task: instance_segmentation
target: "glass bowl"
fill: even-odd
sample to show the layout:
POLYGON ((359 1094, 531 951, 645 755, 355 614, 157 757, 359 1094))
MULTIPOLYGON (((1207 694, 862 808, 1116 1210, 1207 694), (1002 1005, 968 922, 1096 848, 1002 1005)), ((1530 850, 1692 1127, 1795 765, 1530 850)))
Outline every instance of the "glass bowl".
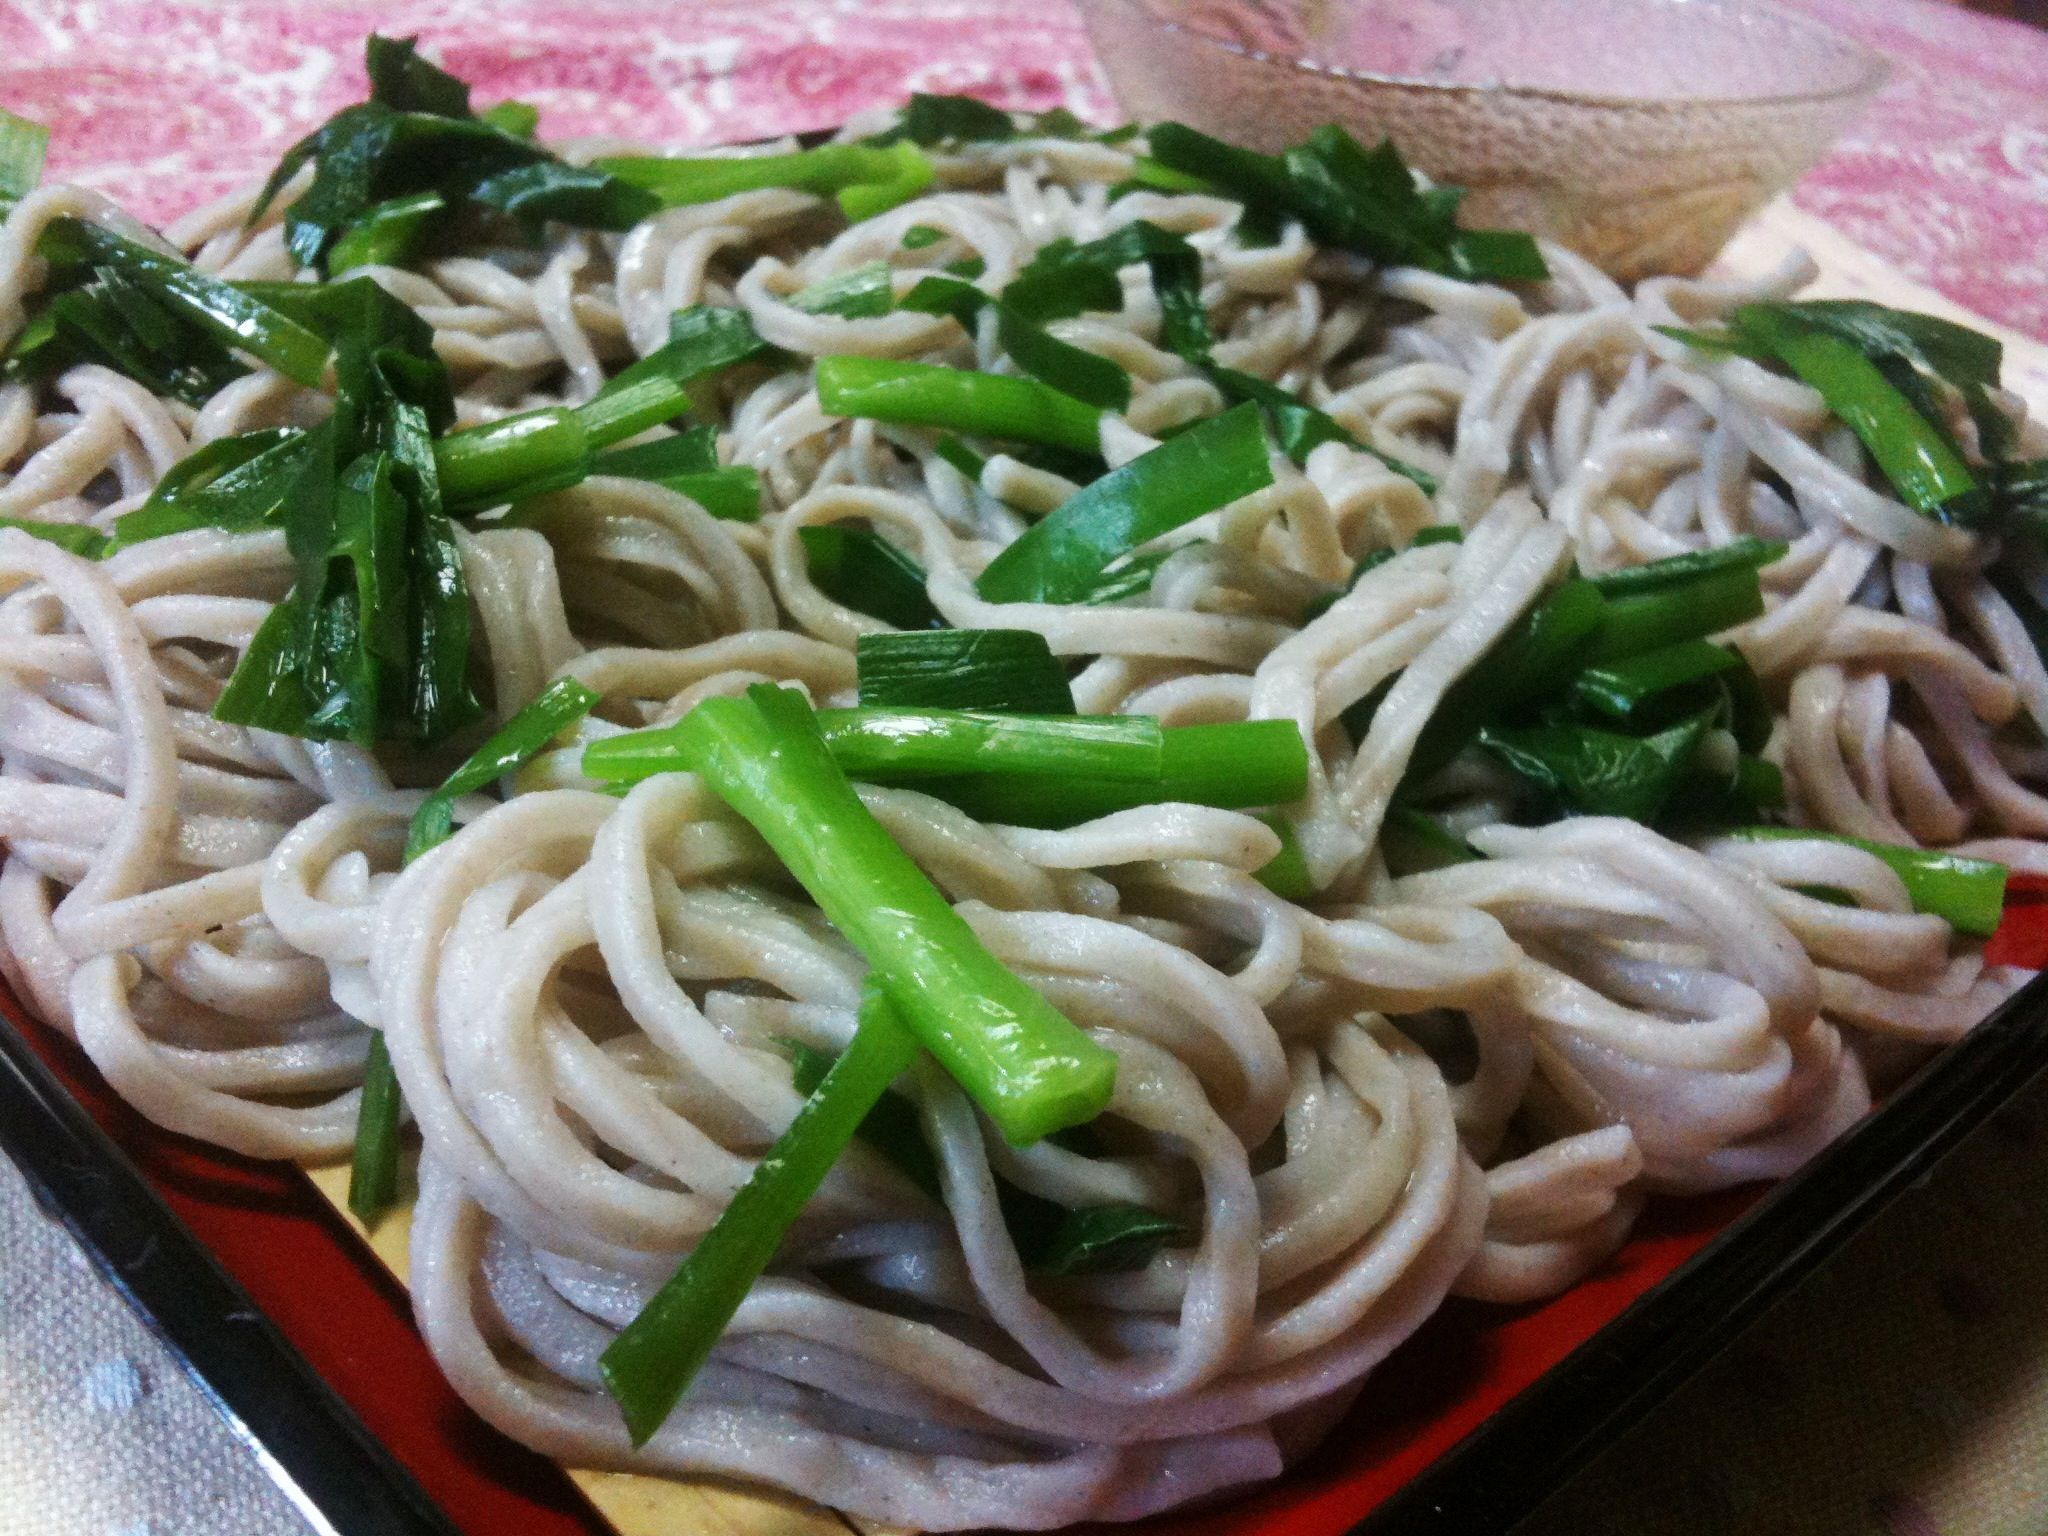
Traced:
POLYGON ((1410 162, 1434 178, 1468 188, 1465 223, 1520 228, 1561 240, 1619 278, 1703 269, 1742 220, 1810 168, 1888 76, 1883 57, 1812 23, 1738 0, 1077 0, 1104 67, 1124 109, 1137 121, 1174 119, 1247 146, 1277 151, 1326 122, 1338 122, 1369 144, 1390 136, 1410 162))

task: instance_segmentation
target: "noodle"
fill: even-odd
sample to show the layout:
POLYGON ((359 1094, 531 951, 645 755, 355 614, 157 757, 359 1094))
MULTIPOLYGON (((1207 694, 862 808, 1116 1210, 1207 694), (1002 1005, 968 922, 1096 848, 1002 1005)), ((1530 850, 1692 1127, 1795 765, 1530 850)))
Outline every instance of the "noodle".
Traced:
MULTIPOLYGON (((939 1164, 941 1201, 858 1142, 837 1165, 678 1411, 638 1450, 603 1390, 596 1358, 711 1223, 800 1104, 783 1041, 836 1052, 851 1038, 864 962, 792 885, 756 835, 689 774, 658 775, 618 800, 594 793, 561 753, 532 765, 505 801, 468 800, 451 843, 400 867, 423 765, 222 723, 208 711, 295 569, 281 533, 180 532, 91 560, 0 531, 0 955, 9 981, 153 1121, 253 1156, 329 1160, 349 1147, 371 1031, 381 1031, 424 1143, 411 1272, 421 1331, 460 1394, 507 1434, 574 1463, 751 1478, 878 1520, 944 1529, 1130 1518, 1279 1473, 1368 1385, 1369 1371, 1450 1293, 1514 1303, 1562 1290, 1614 1252, 1648 1196, 1784 1176, 1870 1106, 1872 1082, 1971 1026, 2021 979, 1912 903, 1884 861, 1840 841, 1672 840, 1612 817, 1517 826, 1512 788, 1468 758, 1430 781, 1435 804, 1484 859, 1395 876, 1380 838, 1395 793, 1449 691, 1563 572, 1609 572, 1755 535, 1791 544, 1762 574, 1769 610, 1731 636, 1776 705, 1769 745, 1798 824, 1905 845, 1975 845, 2022 868, 2048 869, 2048 673, 1994 573, 2048 595, 2048 572, 1998 569, 1999 542, 1902 506, 1806 386, 1660 334, 1799 287, 1798 269, 1751 288, 1657 278, 1628 293, 1562 250, 1547 281, 1510 291, 1319 249, 1291 222, 1271 245, 1240 242, 1234 201, 1145 190, 1111 198, 1138 148, 1025 136, 939 154, 936 190, 847 228, 813 195, 768 189, 659 213, 629 231, 362 269, 429 322, 467 424, 592 395, 692 303, 741 308, 786 361, 735 369, 705 394, 723 463, 759 471, 762 521, 725 522, 661 485, 600 476, 459 534, 479 678, 502 719, 566 676, 601 695, 585 740, 771 681, 852 703, 856 639, 887 628, 812 579, 803 532, 864 526, 915 556, 949 625, 1029 630, 1076 662, 1079 708, 1195 723, 1287 719, 1313 747, 1308 795, 1291 813, 1319 896, 1300 906, 1255 879, 1279 844, 1249 813, 1160 804, 1050 832, 985 824, 916 790, 861 786, 861 798, 992 950, 1120 1060, 1103 1148, 1008 1147, 929 1062, 905 1083, 939 1164), (1004 545, 1079 488, 1054 470, 1000 452, 970 481, 924 429, 828 415, 808 360, 841 354, 1010 371, 995 330, 906 309, 851 320, 790 303, 800 289, 882 260, 895 292, 970 257, 993 293, 1051 241, 1095 239, 1137 218, 1185 235, 1198 251, 1217 362, 1293 390, 1367 444, 1436 476, 1435 499, 1372 453, 1326 441, 1260 491, 1167 534, 1150 591, 1106 606, 986 602, 974 579, 1004 545), (1117 1201, 1184 1213, 1197 1237, 1124 1274, 1032 1275, 1001 1207, 1008 1187, 1069 1207, 1117 1201), (1397 550, 1306 623, 1301 611, 1372 550, 1397 550), (1439 523, 1463 542, 1411 543, 1439 523)), ((106 529, 191 449, 229 434, 318 419, 318 395, 260 368, 193 408, 86 364, 40 388, 0 385, 0 515, 106 529)), ((1125 272, 1125 309, 1052 322, 1053 333, 1128 370, 1134 397, 1103 433, 1112 469, 1226 404, 1214 383, 1160 343, 1161 310, 1141 266, 1125 272)), ((0 229, 0 316, 11 334, 42 283, 36 234, 67 212, 154 240, 93 194, 58 186, 23 198, 0 229)), ((249 229, 232 198, 169 232, 203 269, 240 278, 294 277, 274 206, 249 229)))

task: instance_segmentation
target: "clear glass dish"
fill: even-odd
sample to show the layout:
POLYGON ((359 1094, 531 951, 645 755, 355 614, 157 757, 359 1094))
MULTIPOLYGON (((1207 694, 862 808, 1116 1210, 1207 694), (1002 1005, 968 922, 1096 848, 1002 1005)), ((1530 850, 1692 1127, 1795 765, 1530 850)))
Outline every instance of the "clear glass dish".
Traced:
POLYGON ((1136 120, 1174 119, 1255 148, 1278 149, 1333 120, 1370 143, 1389 135, 1412 162, 1433 177, 1469 188, 1467 223, 1519 227, 1566 242, 1619 278, 1702 269, 1743 219, 1810 169, 1888 75, 1882 57, 1813 23, 1738 0, 1077 0, 1121 105, 1136 120))

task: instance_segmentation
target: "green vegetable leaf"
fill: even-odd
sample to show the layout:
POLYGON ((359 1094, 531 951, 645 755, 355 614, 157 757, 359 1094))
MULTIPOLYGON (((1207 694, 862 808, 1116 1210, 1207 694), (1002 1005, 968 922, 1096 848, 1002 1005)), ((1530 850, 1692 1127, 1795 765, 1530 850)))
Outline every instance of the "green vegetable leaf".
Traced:
POLYGON ((1191 178, 1259 209, 1295 217, 1318 242, 1350 248, 1382 262, 1415 265, 1468 280, 1541 280, 1549 271, 1533 239, 1518 231, 1463 231, 1455 221, 1460 192, 1442 186, 1425 192, 1389 140, 1369 151, 1342 129, 1330 124, 1315 131, 1306 142, 1277 157, 1238 148, 1174 122, 1153 126, 1148 136, 1152 159, 1160 168, 1191 178))
MULTIPOLYGON (((303 300, 303 313, 335 326, 336 402, 332 417, 300 438, 296 472, 268 465, 284 485, 281 518, 298 574, 291 591, 260 629, 214 708, 223 720, 319 739, 435 744, 479 713, 467 681, 469 609, 452 528, 442 508, 432 433, 453 418, 447 374, 431 353, 431 332, 407 309, 365 279, 332 285, 303 300)), ((231 472, 253 471, 265 455, 259 454, 205 485, 209 491, 231 472)))
POLYGON ((539 119, 539 109, 535 105, 515 100, 507 100, 495 104, 479 114, 480 119, 495 128, 519 138, 530 139, 535 137, 539 119))
POLYGON ((995 308, 998 340, 1010 357, 1026 372, 1070 396, 1106 410, 1127 410, 1131 395, 1130 375, 1114 362, 1063 341, 969 283, 951 277, 933 276, 921 280, 903 299, 901 308, 951 316, 970 336, 974 334, 977 318, 985 308, 995 308))
POLYGON ((781 187, 837 198, 850 219, 869 217, 921 193, 935 176, 929 159, 912 143, 884 144, 832 143, 784 154, 688 158, 649 156, 611 157, 594 162, 597 169, 652 194, 663 208, 720 200, 747 191, 781 187))
POLYGON ((599 694, 571 678, 558 678, 505 723, 443 781, 418 807, 410 822, 404 856, 408 863, 452 835, 454 801, 464 795, 480 792, 548 747, 562 731, 585 715, 598 702, 599 694))
POLYGON ((1308 752, 1297 726, 1283 719, 1251 722, 1171 727, 1163 729, 1160 777, 1151 782, 1114 781, 1094 777, 992 774, 928 781, 919 787, 985 821, 1034 827, 1066 827, 1117 811, 1145 805, 1178 802, 1234 809, 1292 804, 1306 792, 1308 752))
POLYGON ((50 133, 46 127, 5 111, 0 111, 0 202, 10 204, 33 192, 40 181, 50 133))
POLYGON ((347 1199, 349 1208, 366 1227, 373 1227, 397 1201, 402 1098, 383 1034, 373 1031, 365 1063, 347 1199))
POLYGON ((1316 891, 1302 846, 1292 821, 1278 814, 1265 814, 1257 818, 1278 835, 1281 844, 1279 852, 1255 872, 1255 877, 1272 892, 1286 900, 1298 903, 1310 902, 1316 891))
POLYGON ((370 261, 408 258, 435 232, 466 214, 507 216, 532 236, 548 218, 611 231, 629 228, 660 206, 651 195, 594 169, 569 166, 532 141, 535 111, 518 103, 503 103, 479 117, 470 112, 468 86, 418 55, 412 40, 371 37, 365 46, 371 98, 343 109, 288 150, 269 178, 249 216, 253 224, 302 165, 314 164, 312 183, 286 212, 286 246, 299 264, 329 272, 370 261))
POLYGON ((783 1237, 853 1137, 864 1129, 886 1097, 888 1086, 917 1059, 917 1041, 894 1004, 873 981, 863 994, 859 1025, 847 1050, 834 1060, 813 1092, 716 1221, 668 1281, 601 1355, 599 1365, 608 1389, 618 1402, 634 1445, 644 1444, 674 1409, 754 1283, 773 1258, 783 1237))
POLYGON ((1640 738, 1588 727, 1558 724, 1515 728, 1487 726, 1480 730, 1478 741, 1514 771, 1550 793, 1568 809, 1584 814, 1619 816, 1647 824, 1655 822, 1692 760, 1708 721, 1702 715, 1651 737, 1640 738))
POLYGON ((399 112, 415 112, 457 118, 470 116, 469 86, 416 53, 417 38, 387 38, 373 33, 365 42, 365 65, 370 84, 370 100, 399 112))
POLYGON ((924 569, 910 556, 872 531, 841 525, 803 527, 798 533, 806 552, 809 575, 819 590, 834 601, 906 631, 944 628, 945 622, 928 599, 924 569))
POLYGON ((89 559, 103 558, 111 550, 111 544, 105 535, 85 524, 47 522, 13 517, 0 517, 0 529, 12 529, 89 559))
POLYGON ((1382 825, 1379 847, 1391 874, 1398 876, 1429 871, 1459 863, 1476 861, 1480 856, 1465 839, 1454 834, 1433 817, 1406 806, 1396 805, 1389 809, 1382 825))
POLYGON ((392 199, 371 206, 337 236, 328 254, 328 271, 335 276, 364 265, 402 266, 417 256, 426 238, 447 210, 447 200, 438 192, 430 190, 392 199))
POLYGON ((275 428, 218 439, 197 449, 167 472, 141 506, 117 519, 113 532, 115 545, 125 546, 199 527, 218 527, 239 531, 270 525, 278 519, 286 495, 318 447, 318 439, 298 428, 275 428))
POLYGON ((37 251, 52 267, 43 307, 8 348, 9 376, 44 377, 82 358, 100 362, 153 389, 197 405, 245 370, 230 350, 246 352, 301 384, 318 385, 325 375, 330 348, 325 340, 257 296, 198 271, 175 255, 135 242, 77 218, 52 219, 38 240, 37 251))
POLYGON ((825 356, 817 360, 815 372, 820 405, 828 414, 931 427, 974 435, 1036 442, 1084 454, 1099 452, 1101 410, 1034 379, 855 356, 825 356))
POLYGON ((1722 545, 1600 574, 1590 578, 1600 591, 1611 596, 1662 590, 1711 574, 1740 569, 1757 570, 1783 557, 1789 547, 1783 542, 1767 541, 1745 535, 1722 545))
POLYGON ((989 602, 1072 602, 1086 595, 1112 562, 1167 532, 1273 483, 1262 424, 1255 407, 1241 406, 1178 435, 1090 485, 1010 544, 981 574, 976 587, 989 602))
MULTIPOLYGON (((1049 1277, 1133 1271, 1144 1268, 1163 1247, 1189 1244, 1195 1235, 1186 1223, 1170 1216, 1131 1204, 1114 1203, 1070 1208, 1052 1206, 1057 1215, 1053 1224, 1039 1236, 1028 1228, 1019 1237, 1020 1254, 1031 1272, 1049 1277)), ((1005 1216, 1015 1234, 1019 1224, 1011 1215, 1013 1202, 1004 1202, 1005 1216)))
POLYGON ((1065 672, 1041 635, 1030 631, 938 629, 860 635, 856 647, 859 695, 862 705, 955 708, 1052 715, 1075 713, 1075 704, 1065 672))
POLYGON ((1638 653, 1626 659, 1588 667, 1573 682, 1573 695, 1602 712, 1625 721, 1649 700, 1742 666, 1740 655, 1728 648, 1695 638, 1657 650, 1638 653))
POLYGON ((1005 140, 1016 136, 1016 129, 1008 113, 968 96, 914 93, 902 114, 902 132, 919 146, 932 147, 948 142, 1005 140))
POLYGON ((1916 911, 1940 916, 1959 932, 1987 937, 1996 931, 2002 916, 2008 870, 2004 865, 1941 851, 1902 847, 1846 835, 1801 828, 1756 826, 1738 829, 1728 835, 1745 840, 1821 840, 1848 844, 1877 856, 1898 874, 1916 911))

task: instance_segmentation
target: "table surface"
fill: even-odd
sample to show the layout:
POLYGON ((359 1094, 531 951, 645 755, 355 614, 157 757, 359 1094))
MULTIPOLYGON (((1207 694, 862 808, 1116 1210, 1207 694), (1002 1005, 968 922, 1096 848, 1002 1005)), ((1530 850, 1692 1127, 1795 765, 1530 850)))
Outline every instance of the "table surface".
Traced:
MULTIPOLYGON (((1063 103, 1106 120, 1114 110, 1077 20, 1060 0, 1025 8, 982 0, 464 0, 24 0, 0 6, 0 104, 52 125, 51 172, 92 183, 159 220, 260 175, 305 128, 361 92, 360 39, 369 30, 418 35, 487 100, 514 95, 540 105, 544 135, 605 134, 696 145, 825 125, 913 90, 965 90, 1023 108, 1063 103)), ((1521 1529, 1524 1534, 2026 1536, 2048 1529, 2048 1220, 2048 1083, 1970 1142, 1675 1400, 1627 1436, 1521 1529)), ((0 1161, 0 1536, 281 1536, 307 1529, 242 1446, 0 1161)), ((2048 34, 1921 0, 1797 0, 1800 8, 1886 51, 1896 67, 1884 95, 1794 194, 1799 205, 1953 301, 2048 341, 2048 34)))

